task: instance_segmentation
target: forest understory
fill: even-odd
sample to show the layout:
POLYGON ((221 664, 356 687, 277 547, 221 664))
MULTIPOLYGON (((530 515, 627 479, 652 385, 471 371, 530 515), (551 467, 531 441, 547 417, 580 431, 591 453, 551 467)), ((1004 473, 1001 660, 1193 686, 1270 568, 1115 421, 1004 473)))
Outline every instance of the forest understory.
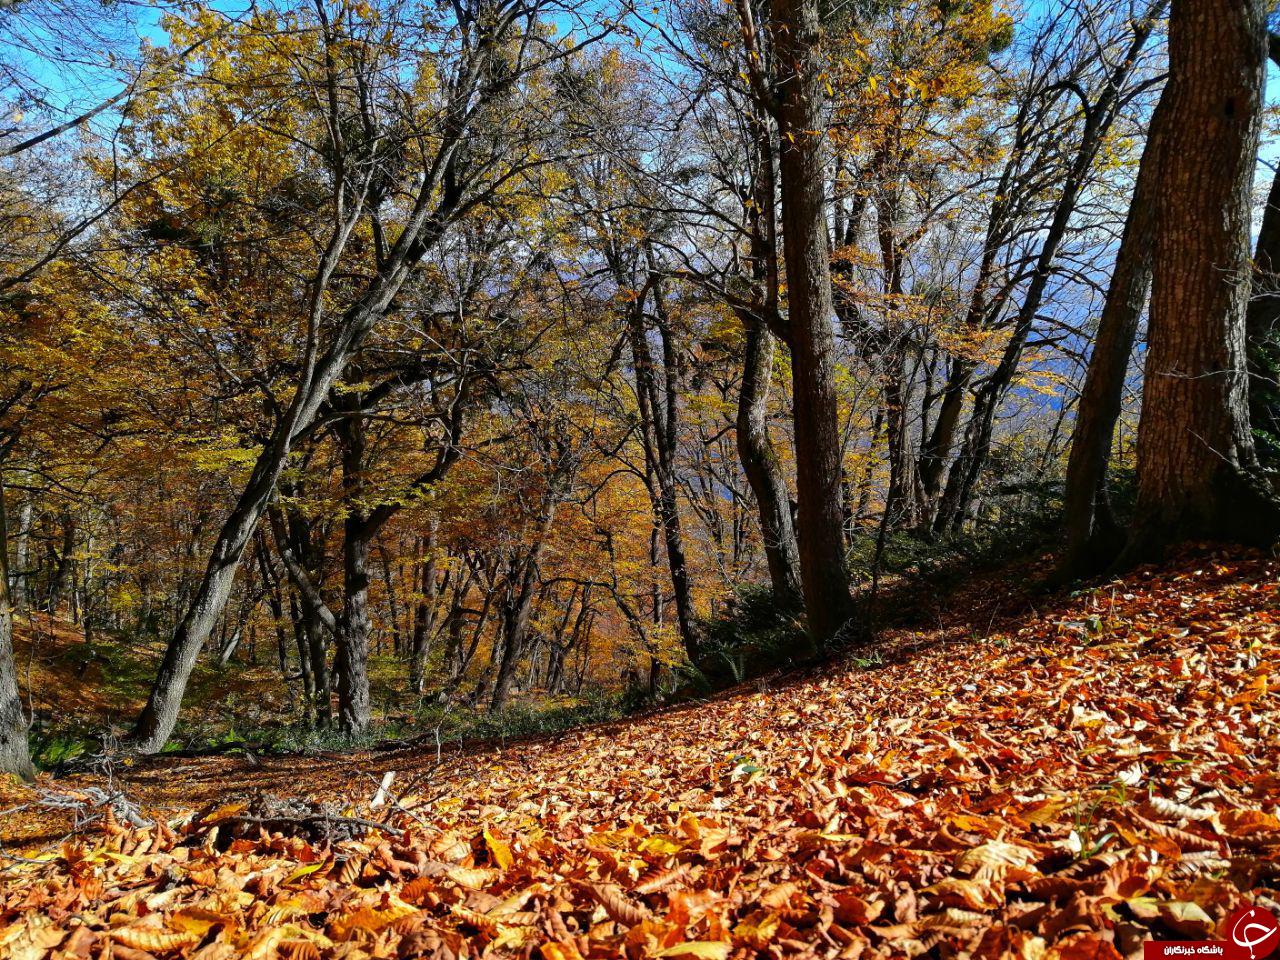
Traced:
POLYGON ((1053 567, 1046 557, 971 575, 943 593, 909 581, 885 592, 881 604, 901 622, 823 667, 766 676, 714 698, 546 737, 439 747, 429 738, 351 754, 155 756, 3 790, 0 955, 18 958, 278 957, 540 956, 546 960, 598 957, 903 956, 1138 957, 1144 940, 1213 938, 1225 916, 1248 901, 1275 910, 1280 899, 1280 681, 1270 673, 1280 645, 1280 563, 1260 554, 1200 547, 1169 563, 1067 593, 1044 588, 1053 567))

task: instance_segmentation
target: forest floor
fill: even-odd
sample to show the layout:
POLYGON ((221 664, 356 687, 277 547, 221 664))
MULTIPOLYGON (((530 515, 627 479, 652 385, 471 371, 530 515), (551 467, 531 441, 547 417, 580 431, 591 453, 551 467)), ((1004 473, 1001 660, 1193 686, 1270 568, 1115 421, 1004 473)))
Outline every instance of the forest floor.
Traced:
POLYGON ((591 957, 908 956, 1137 957, 1143 940, 1212 937, 1224 917, 1247 900, 1280 910, 1280 673, 1280 562, 1256 555, 1202 553, 1069 595, 1036 591, 1046 560, 980 575, 944 592, 908 585, 885 600, 912 615, 835 663, 747 684, 713 699, 543 738, 440 750, 430 742, 345 755, 164 757, 4 790, 0 828, 0 957, 265 958, 521 955, 557 960, 591 957), (156 825, 129 825, 134 804, 156 825), (97 802, 113 794, 128 798, 116 811, 97 802), (379 783, 396 771, 380 804, 379 783))

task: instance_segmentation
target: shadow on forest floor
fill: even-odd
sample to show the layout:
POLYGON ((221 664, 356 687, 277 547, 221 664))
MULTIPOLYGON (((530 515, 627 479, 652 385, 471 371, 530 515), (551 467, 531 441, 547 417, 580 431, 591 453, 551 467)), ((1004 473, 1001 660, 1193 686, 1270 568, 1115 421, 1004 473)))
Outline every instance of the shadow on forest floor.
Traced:
MULTIPOLYGON (((337 794, 372 797, 384 773, 397 770, 396 792, 420 796, 521 752, 569 749, 583 738, 608 740, 629 729, 687 714, 693 724, 707 706, 814 683, 845 673, 890 671, 909 661, 942 655, 953 646, 958 656, 973 657, 986 643, 1001 647, 1032 629, 1051 633, 1088 632, 1090 620, 1079 609, 1086 603, 1091 609, 1132 587, 1126 581, 1075 590, 1046 588, 1053 558, 1044 554, 995 565, 934 570, 927 581, 907 576, 882 584, 875 598, 873 638, 834 651, 821 662, 774 670, 703 699, 691 699, 643 710, 615 720, 544 734, 438 742, 430 733, 413 740, 392 741, 344 753, 166 755, 117 761, 108 768, 56 778, 42 773, 36 789, 73 790, 96 784, 120 791, 144 808, 165 814, 200 808, 255 794, 320 798, 337 794)), ((58 841, 71 830, 70 818, 53 811, 30 808, 0 819, 0 842, 28 850, 58 841)), ((1266 561, 1246 559, 1239 573, 1215 575, 1197 570, 1197 588, 1212 595, 1249 576, 1265 577, 1266 561)), ((1206 549, 1190 552, 1164 568, 1142 568, 1125 581, 1185 576, 1186 564, 1203 563, 1211 571, 1216 569, 1206 549)), ((33 799, 26 787, 1 785, 0 810, 33 799)))

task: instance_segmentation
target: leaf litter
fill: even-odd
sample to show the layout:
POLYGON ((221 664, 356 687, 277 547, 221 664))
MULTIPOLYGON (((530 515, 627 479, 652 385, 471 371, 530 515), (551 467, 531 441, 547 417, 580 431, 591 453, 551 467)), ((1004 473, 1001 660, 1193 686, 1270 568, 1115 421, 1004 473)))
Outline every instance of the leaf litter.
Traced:
POLYGON ((200 960, 520 956, 538 958, 954 957, 1138 958, 1143 940, 1211 938, 1225 915, 1247 902, 1280 910, 1280 677, 1273 673, 1280 640, 1280 563, 1253 555, 1200 556, 1055 601, 976 635, 962 609, 933 631, 891 631, 879 641, 876 669, 837 665, 705 703, 440 762, 427 747, 360 759, 365 771, 393 762, 409 772, 371 809, 371 777, 333 758, 288 758, 274 784, 299 796, 235 798, 236 768, 213 768, 221 802, 181 811, 182 780, 170 785, 165 814, 144 827, 120 820, 108 805, 94 824, 40 855, 14 860, 0 874, 0 956, 32 960, 195 958, 200 960))

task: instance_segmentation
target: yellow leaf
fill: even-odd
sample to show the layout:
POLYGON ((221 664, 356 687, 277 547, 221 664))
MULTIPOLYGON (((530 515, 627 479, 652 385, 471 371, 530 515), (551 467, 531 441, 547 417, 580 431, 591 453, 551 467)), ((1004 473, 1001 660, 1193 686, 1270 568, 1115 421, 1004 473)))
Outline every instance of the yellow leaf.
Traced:
POLYGON ((692 941, 673 945, 658 952, 657 957, 690 957, 699 960, 725 960, 729 954, 731 947, 730 943, 723 941, 692 941))
POLYGON ((494 863, 503 870, 507 870, 513 865, 514 859, 509 845, 493 833, 489 828, 485 827, 483 831, 484 840, 494 863))
POLYGON ((196 943, 201 938, 191 930, 176 932, 136 924, 111 931, 110 938, 130 948, 156 953, 176 950, 196 943))
POLYGON ((284 884, 290 884, 308 875, 315 873, 325 866, 325 861, 305 865, 297 869, 284 880, 284 884))

